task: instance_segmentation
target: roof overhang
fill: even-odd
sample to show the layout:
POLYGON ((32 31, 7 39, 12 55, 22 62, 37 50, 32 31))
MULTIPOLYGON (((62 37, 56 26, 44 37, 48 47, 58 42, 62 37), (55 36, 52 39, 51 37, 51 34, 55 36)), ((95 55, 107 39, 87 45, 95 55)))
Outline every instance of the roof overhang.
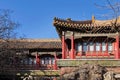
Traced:
POLYGON ((98 20, 94 20, 94 24, 91 19, 91 22, 90 20, 82 21, 77 21, 67 20, 63 20, 58 18, 54 18, 53 26, 54 25, 55 26, 58 33, 61 38, 62 32, 63 31, 69 31, 78 32, 84 34, 84 33, 87 34, 92 34, 90 35, 94 34, 92 35, 96 34, 100 35, 99 34, 111 33, 112 34, 120 32, 120 21, 117 21, 116 24, 114 19, 112 20, 106 20, 102 21, 98 20))

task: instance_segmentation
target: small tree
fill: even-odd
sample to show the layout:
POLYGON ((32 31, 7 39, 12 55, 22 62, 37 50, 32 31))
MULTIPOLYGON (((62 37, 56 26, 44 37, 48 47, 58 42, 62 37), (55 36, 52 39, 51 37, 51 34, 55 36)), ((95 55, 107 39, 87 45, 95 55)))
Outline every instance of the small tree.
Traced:
POLYGON ((15 38, 15 34, 14 31, 19 25, 19 24, 11 19, 11 15, 12 11, 8 10, 0 10, 0 39, 4 39, 5 40, 13 38, 15 38))
POLYGON ((3 71, 4 69, 2 68, 6 68, 6 65, 12 64, 10 63, 14 61, 15 53, 16 53, 15 50, 10 49, 11 43, 11 39, 15 39, 16 35, 15 31, 14 31, 19 25, 19 24, 11 19, 11 13, 13 13, 9 10, 0 10, 0 67, 3 71))
POLYGON ((103 0, 104 4, 103 2, 104 5, 95 3, 96 7, 102 9, 102 11, 105 10, 109 13, 105 13, 104 12, 103 17, 109 18, 112 18, 117 19, 119 17, 120 13, 120 1, 118 0, 103 0))
MULTIPOLYGON (((96 3, 96 5, 95 3, 96 7, 97 7, 101 9, 103 10, 101 11, 105 11, 108 13, 104 13, 102 17, 103 19, 103 17, 110 20, 111 19, 110 23, 113 27, 112 28, 113 30, 118 31, 120 30, 120 27, 118 27, 119 23, 118 25, 118 19, 120 19, 120 1, 118 0, 103 0, 104 4, 105 5, 99 4, 96 3)), ((101 15, 102 15, 102 14, 101 13, 101 15)))
POLYGON ((113 26, 116 26, 120 13, 120 1, 112 0, 106 0, 107 3, 106 8, 110 10, 111 10, 112 14, 112 17, 116 20, 111 23, 113 26))

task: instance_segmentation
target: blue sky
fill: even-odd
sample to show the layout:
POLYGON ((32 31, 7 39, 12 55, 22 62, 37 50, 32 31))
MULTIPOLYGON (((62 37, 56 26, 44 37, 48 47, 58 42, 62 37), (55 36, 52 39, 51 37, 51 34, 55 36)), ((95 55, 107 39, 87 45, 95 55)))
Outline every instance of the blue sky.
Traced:
POLYGON ((96 8, 95 3, 97 4, 101 4, 103 5, 105 0, 0 0, 0 9, 9 9, 14 11, 14 12, 11 17, 12 17, 13 20, 17 21, 22 25, 16 30, 18 33, 18 35, 26 35, 27 38, 38 38, 36 39, 43 38, 58 38, 58 35, 55 29, 55 27, 53 27, 53 23, 52 25, 53 19, 54 17, 58 17, 63 19, 70 18, 73 20, 84 20, 91 19, 92 15, 95 15, 98 19, 100 15, 106 13, 106 11, 101 9, 96 8))

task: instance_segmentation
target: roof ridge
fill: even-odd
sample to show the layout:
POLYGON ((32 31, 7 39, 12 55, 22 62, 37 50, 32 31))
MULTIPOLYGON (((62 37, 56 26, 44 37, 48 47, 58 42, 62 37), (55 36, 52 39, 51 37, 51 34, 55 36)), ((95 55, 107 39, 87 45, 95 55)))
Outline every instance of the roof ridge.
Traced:
POLYGON ((18 41, 27 42, 25 41, 30 42, 51 42, 60 41, 60 39, 22 39, 18 41))
MULTIPOLYGON (((10 41, 15 42, 58 42, 62 41, 58 38, 54 39, 56 38, 52 39, 30 39, 24 38, 26 39, 9 39, 8 41, 12 42, 10 41)), ((0 39, 0 42, 5 42, 5 40, 0 39)))

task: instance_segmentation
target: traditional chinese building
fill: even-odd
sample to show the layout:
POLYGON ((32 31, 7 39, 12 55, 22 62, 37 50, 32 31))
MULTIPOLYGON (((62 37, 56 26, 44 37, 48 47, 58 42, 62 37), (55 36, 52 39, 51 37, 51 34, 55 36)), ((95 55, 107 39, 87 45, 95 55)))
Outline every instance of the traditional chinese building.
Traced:
POLYGON ((120 26, 120 18, 116 19, 108 20, 96 20, 94 16, 92 16, 92 20, 80 21, 75 21, 69 18, 65 20, 57 18, 54 18, 54 22, 53 23, 61 39, 62 43, 62 59, 87 59, 85 58, 92 59, 90 58, 95 59, 120 59, 120 53, 119 48, 120 48, 119 44, 120 26))
MULTIPOLYGON (((97 63, 104 66, 120 66, 119 60, 120 58, 120 45, 119 40, 120 36, 120 18, 116 19, 108 20, 96 20, 94 16, 93 15, 91 20, 79 21, 75 21, 69 18, 65 20, 57 18, 54 18, 53 24, 55 27, 57 31, 60 38, 61 39, 30 39, 14 40, 10 40, 9 43, 9 49, 13 50, 15 55, 14 59, 10 60, 9 64, 5 66, 5 67, 4 71, 0 71, 0 79, 4 79, 4 77, 9 76, 17 78, 22 79, 26 77, 32 76, 37 80, 37 79, 44 80, 55 80, 61 75, 59 70, 63 67, 75 67, 80 65, 85 62, 90 63, 97 63)), ((2 47, 0 46, 0 48, 4 48, 2 47)), ((7 78, 7 80, 9 79, 11 78, 7 78)))
MULTIPOLYGON (((58 75, 59 77, 59 73, 56 62, 56 59, 58 59, 62 57, 61 54, 61 41, 58 39, 24 39, 20 40, 9 40, 9 46, 8 48, 15 52, 13 52, 15 56, 12 58, 7 58, 10 59, 8 64, 6 63, 5 62, 4 68, 1 72, 0 70, 0 79, 5 80, 11 80, 15 79, 20 80, 25 78, 29 78, 29 76, 34 76, 32 77, 36 80, 53 80, 53 79, 55 80, 58 75), (12 78, 14 79, 11 79, 12 78)), ((2 41, 1 45, 7 44, 7 42, 6 41, 2 41)))

